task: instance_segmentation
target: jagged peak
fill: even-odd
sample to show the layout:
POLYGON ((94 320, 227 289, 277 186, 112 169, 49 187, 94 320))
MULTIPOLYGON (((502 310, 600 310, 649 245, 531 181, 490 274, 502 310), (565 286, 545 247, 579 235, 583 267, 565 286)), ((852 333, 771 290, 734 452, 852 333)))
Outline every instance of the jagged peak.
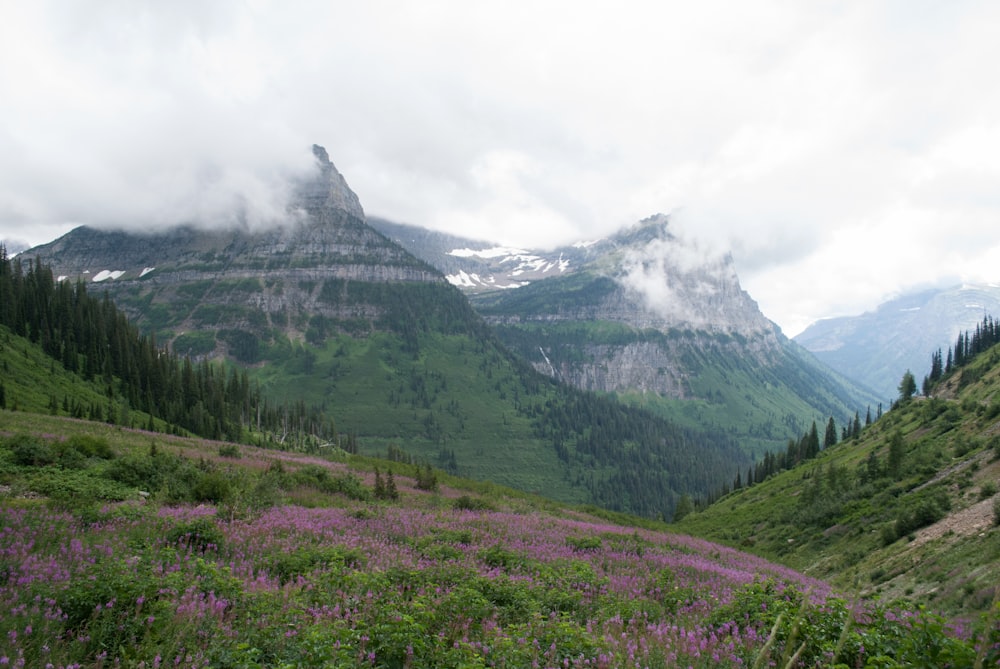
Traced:
POLYGON ((328 207, 340 209, 360 219, 364 219, 365 215, 358 196, 351 190, 342 174, 337 170, 326 149, 318 144, 312 144, 312 151, 317 163, 318 173, 315 178, 308 180, 300 185, 299 192, 303 207, 307 210, 315 211, 328 207))

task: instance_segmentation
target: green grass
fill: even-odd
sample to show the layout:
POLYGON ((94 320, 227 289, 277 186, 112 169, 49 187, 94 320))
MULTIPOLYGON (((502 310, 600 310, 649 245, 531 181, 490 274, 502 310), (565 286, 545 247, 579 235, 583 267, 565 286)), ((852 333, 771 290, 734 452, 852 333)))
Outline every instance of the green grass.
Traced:
POLYGON ((993 349, 940 387, 934 399, 916 399, 889 412, 862 433, 860 440, 850 440, 820 453, 819 458, 732 493, 702 511, 690 514, 676 525, 682 531, 737 546, 863 594, 926 604, 955 616, 966 616, 988 610, 1000 578, 1000 529, 993 521, 991 508, 1000 478, 1000 439, 995 430, 1000 412, 1000 349, 993 349), (887 472, 890 444, 896 434, 903 440, 902 463, 897 474, 887 472), (870 460, 880 468, 876 476, 870 476, 870 460))
POLYGON ((364 454, 384 454, 390 445, 402 446, 412 457, 445 467, 442 452, 453 453, 459 475, 543 493, 564 501, 585 501, 585 491, 567 484, 561 474, 563 468, 551 446, 534 435, 531 419, 518 412, 517 397, 541 404, 556 393, 530 395, 518 373, 496 354, 490 357, 476 350, 477 343, 465 335, 423 335, 418 357, 405 350, 398 337, 380 332, 363 339, 340 337, 329 340, 323 348, 304 346, 289 349, 284 357, 253 372, 264 390, 273 396, 307 401, 320 396, 340 432, 357 434, 364 454))

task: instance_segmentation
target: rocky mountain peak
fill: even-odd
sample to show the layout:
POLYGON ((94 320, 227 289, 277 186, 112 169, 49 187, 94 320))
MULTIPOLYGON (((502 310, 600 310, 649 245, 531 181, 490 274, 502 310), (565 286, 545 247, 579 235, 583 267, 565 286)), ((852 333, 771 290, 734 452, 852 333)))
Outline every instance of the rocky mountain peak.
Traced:
POLYGON ((351 190, 342 174, 337 170, 324 147, 314 144, 311 149, 316 159, 318 172, 314 178, 306 180, 299 185, 298 194, 302 206, 310 215, 329 208, 340 209, 357 218, 364 219, 365 215, 358 196, 351 190))

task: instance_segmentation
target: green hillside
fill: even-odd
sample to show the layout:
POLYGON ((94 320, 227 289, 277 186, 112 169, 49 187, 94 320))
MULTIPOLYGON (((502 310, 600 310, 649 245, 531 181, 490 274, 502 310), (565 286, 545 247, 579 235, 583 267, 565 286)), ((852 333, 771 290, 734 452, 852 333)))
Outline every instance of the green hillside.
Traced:
POLYGON ((993 666, 1000 657, 995 619, 976 620, 957 633, 932 613, 848 600, 822 582, 731 548, 669 532, 659 523, 567 507, 498 486, 461 480, 422 467, 336 452, 319 457, 20 412, 0 411, 0 618, 6 631, 0 638, 0 663, 16 666, 91 667, 118 666, 248 669, 332 666, 349 668, 632 667, 861 666, 993 666))
POLYGON ((574 370, 604 365, 614 352, 630 346, 664 351, 661 374, 677 374, 683 379, 672 395, 634 390, 617 393, 618 398, 688 427, 713 430, 731 436, 750 457, 757 458, 803 432, 814 421, 825 424, 831 416, 841 426, 871 407, 874 398, 819 364, 808 352, 791 342, 762 336, 756 338, 691 329, 672 329, 666 332, 651 328, 638 328, 599 317, 578 318, 569 314, 587 313, 620 288, 612 279, 582 271, 566 276, 546 279, 512 291, 477 295, 472 298, 477 310, 496 323, 498 337, 527 360, 538 360, 540 348, 553 368, 574 370))
MULTIPOLYGON (((17 335, 49 356, 43 367, 72 369, 107 391, 107 410, 86 415, 128 425, 304 450, 341 446, 369 454, 384 453, 390 445, 414 460, 432 463, 454 473, 537 492, 565 502, 588 503, 651 517, 670 518, 681 495, 705 496, 750 461, 727 434, 681 426, 658 415, 552 382, 509 353, 457 290, 443 281, 355 281, 329 277, 299 288, 319 305, 315 312, 300 311, 300 330, 269 327, 262 311, 256 324, 248 324, 244 311, 220 312, 219 320, 176 337, 191 356, 224 347, 232 357, 223 361, 194 360, 157 349, 155 333, 141 334, 107 296, 100 301, 88 295, 85 283, 56 282, 48 266, 3 259, 0 289, 10 292, 13 307, 0 314, 17 335)), ((135 285, 121 283, 116 294, 128 310, 138 310, 137 299, 151 309, 187 284, 172 281, 147 287, 142 276, 135 285)), ((38 374, 35 392, 63 403, 63 395, 38 374)), ((220 294, 221 278, 204 291, 220 294)), ((78 415, 60 404, 55 413, 78 415)), ((224 305, 205 301, 198 310, 224 305)))
POLYGON ((994 346, 944 374, 931 389, 931 396, 903 400, 855 438, 821 452, 816 458, 752 486, 735 491, 704 510, 688 515, 677 526, 680 530, 727 543, 779 561, 864 596, 879 594, 884 600, 920 603, 956 616, 966 616, 987 610, 997 595, 996 586, 1000 578, 1000 347, 994 346))

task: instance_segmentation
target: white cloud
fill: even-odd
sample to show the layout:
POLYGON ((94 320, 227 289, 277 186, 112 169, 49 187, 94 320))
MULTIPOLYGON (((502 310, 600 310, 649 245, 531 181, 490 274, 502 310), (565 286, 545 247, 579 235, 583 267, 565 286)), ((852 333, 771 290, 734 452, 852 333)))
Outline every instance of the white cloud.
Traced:
POLYGON ((323 143, 369 213, 523 247, 591 239, 656 212, 676 212, 679 232, 708 248, 733 251, 744 287, 789 334, 818 317, 861 311, 909 284, 970 272, 988 274, 999 244, 996 160, 1000 146, 1000 89, 994 85, 1000 5, 984 1, 810 3, 710 1, 697 3, 436 1, 343 3, 84 1, 0 2, 0 238, 41 244, 72 223, 150 225, 185 219, 226 220, 237 202, 253 220, 266 220, 283 210, 286 177, 310 166, 310 144, 323 143))

